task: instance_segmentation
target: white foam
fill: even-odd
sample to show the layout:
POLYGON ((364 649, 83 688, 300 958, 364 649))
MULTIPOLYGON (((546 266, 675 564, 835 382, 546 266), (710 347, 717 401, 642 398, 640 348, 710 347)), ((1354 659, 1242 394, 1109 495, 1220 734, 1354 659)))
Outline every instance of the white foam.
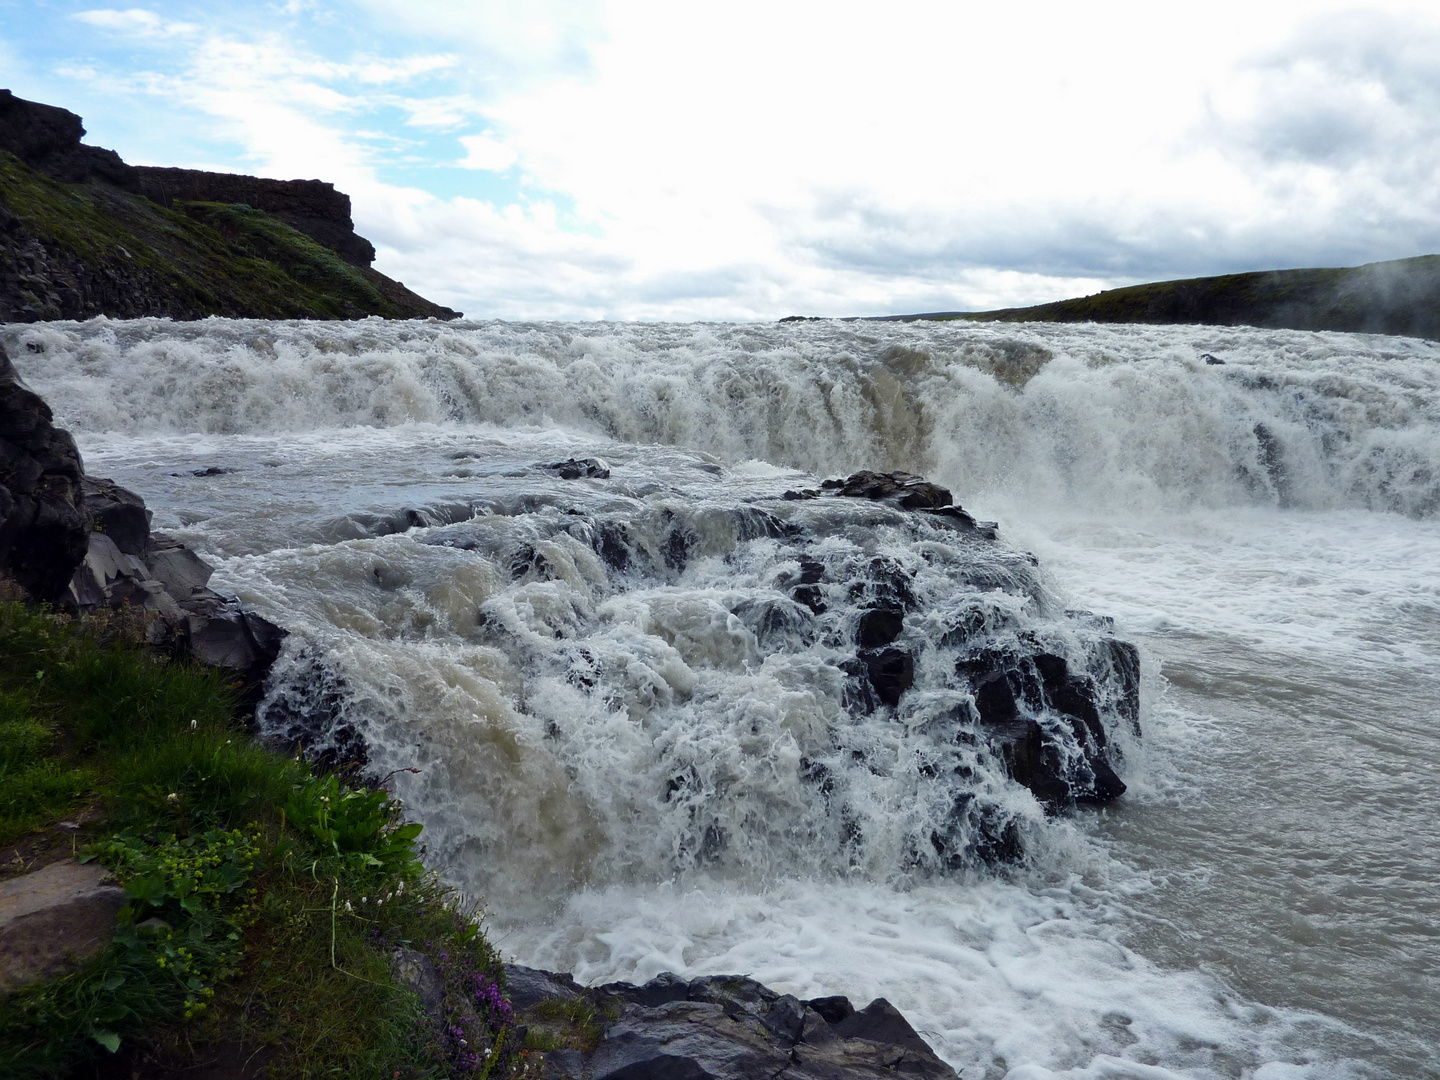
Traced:
POLYGON ((95 321, 7 327, 0 334, 24 375, 56 408, 63 423, 84 432, 257 434, 420 423, 562 426, 627 442, 683 445, 734 462, 756 459, 822 473, 865 467, 899 467, 935 474, 964 498, 1004 490, 1067 505, 1081 500, 1116 508, 1241 505, 1352 506, 1430 517, 1440 504, 1440 345, 1411 339, 1240 328, 838 323, 735 327, 602 324, 278 323, 216 319, 188 323, 95 321))

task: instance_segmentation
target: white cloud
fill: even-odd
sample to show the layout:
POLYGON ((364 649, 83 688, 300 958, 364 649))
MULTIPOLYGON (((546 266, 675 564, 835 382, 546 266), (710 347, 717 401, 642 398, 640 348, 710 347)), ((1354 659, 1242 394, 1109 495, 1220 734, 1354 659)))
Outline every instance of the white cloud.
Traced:
POLYGON ((201 29, 194 23, 164 20, 157 13, 145 9, 133 8, 124 10, 112 9, 96 9, 79 12, 71 16, 76 20, 101 29, 135 35, 153 35, 179 37, 193 35, 201 29))
POLYGON ((466 157, 458 163, 461 168, 501 172, 510 168, 518 159, 517 153, 510 147, 487 135, 463 136, 459 140, 466 151, 466 157))
POLYGON ((872 4, 732 0, 722 9, 647 0, 456 5, 438 0, 354 0, 407 43, 386 54, 344 58, 308 51, 282 32, 249 36, 217 23, 158 72, 130 77, 132 85, 206 115, 215 132, 242 145, 247 166, 271 176, 322 176, 352 195, 358 227, 381 248, 380 266, 422 292, 478 315, 517 317, 736 317, 982 308, 1048 300, 1139 279, 1275 265, 1355 261, 1414 253, 1413 244, 1440 247, 1440 35, 1433 12, 1397 1, 1346 14, 1332 0, 1215 0, 1203 10, 1113 1, 1016 5, 898 0, 881 16, 872 4), (446 199, 380 181, 381 109, 405 114, 389 143, 414 154, 418 128, 459 134, 466 156, 431 161, 514 178, 514 206, 473 198, 446 199))

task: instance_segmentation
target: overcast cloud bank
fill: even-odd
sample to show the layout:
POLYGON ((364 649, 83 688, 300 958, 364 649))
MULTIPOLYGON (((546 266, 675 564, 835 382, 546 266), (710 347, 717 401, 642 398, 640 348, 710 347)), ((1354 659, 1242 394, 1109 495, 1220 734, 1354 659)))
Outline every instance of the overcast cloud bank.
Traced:
POLYGON ((329 179, 353 196, 357 227, 379 247, 378 269, 475 318, 739 319, 1015 306, 1146 280, 1260 268, 1352 264, 1440 250, 1440 24, 1429 5, 1223 1, 1175 14, 1132 3, 1046 4, 1009 12, 978 4, 826 4, 692 6, 634 2, 455 5, 438 0, 292 0, 285 4, 36 5, 0 0, 0 61, 15 92, 81 112, 94 141, 135 162, 329 179))

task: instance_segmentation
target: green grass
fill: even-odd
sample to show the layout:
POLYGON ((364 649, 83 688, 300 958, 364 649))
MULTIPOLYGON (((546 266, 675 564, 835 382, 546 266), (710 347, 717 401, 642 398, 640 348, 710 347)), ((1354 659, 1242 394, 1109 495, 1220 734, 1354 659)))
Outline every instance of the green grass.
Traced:
POLYGON ((936 317, 940 322, 956 319, 1019 322, 1029 321, 1239 325, 1302 329, 1353 331, 1440 337, 1440 256, 1431 255, 1348 268, 1320 268, 1255 272, 1143 284, 1031 307, 936 317))
POLYGON ((55 741, 54 728, 34 715, 32 695, 28 687, 0 693, 0 845, 6 844, 64 813, 77 804, 94 783, 93 772, 54 760, 50 753, 55 741))
MULTIPOLYGON (((265 318, 357 318, 372 314, 399 319, 440 313, 438 308, 408 294, 374 270, 352 266, 333 251, 264 212, 247 207, 210 203, 181 203, 171 209, 134 194, 96 182, 62 183, 32 169, 12 155, 0 150, 0 202, 21 220, 23 227, 63 261, 81 264, 94 272, 108 272, 129 289, 141 293, 163 312, 182 319, 214 315, 265 318)), ((46 318, 60 318, 59 310, 44 312, 46 318)))
POLYGON ((88 840, 81 857, 104 863, 127 889, 118 932, 111 945, 79 969, 0 998, 0 1056, 7 1078, 153 1074, 200 1065, 223 1046, 261 1054, 273 1079, 331 1077, 517 1076, 528 1067, 508 1009, 498 997, 499 963, 473 915, 422 868, 415 846, 420 829, 385 792, 354 788, 250 741, 234 722, 233 686, 215 671, 165 661, 140 644, 133 625, 113 618, 69 621, 11 601, 0 601, 0 823, 8 840, 39 836, 79 806, 89 809, 88 840), (444 978, 445 998, 440 1018, 425 1015, 414 993, 392 977, 389 953, 400 945, 431 955, 444 978))

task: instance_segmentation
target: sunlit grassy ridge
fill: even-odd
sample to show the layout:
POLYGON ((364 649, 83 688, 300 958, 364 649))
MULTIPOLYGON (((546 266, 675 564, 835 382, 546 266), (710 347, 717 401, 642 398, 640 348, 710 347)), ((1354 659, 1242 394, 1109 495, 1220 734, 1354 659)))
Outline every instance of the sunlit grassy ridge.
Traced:
POLYGON ((1090 296, 1023 308, 961 314, 941 314, 919 318, 1024 321, 1247 325, 1271 328, 1346 331, 1440 337, 1440 254, 1353 267, 1265 271, 1153 283, 1104 291, 1090 296))
POLYGON ((422 868, 415 845, 420 829, 384 791, 352 786, 251 741, 234 721, 233 690, 221 674, 158 658, 117 620, 67 621, 9 600, 0 606, 0 837, 51 858, 58 843, 107 866, 127 889, 115 942, 80 969, 0 999, 0 1057, 6 1078, 154 1074, 204 1063, 224 1047, 259 1056, 271 1077, 374 1077, 509 1076, 526 1070, 526 1054, 507 1008, 498 1005, 499 962, 473 917, 422 868), (429 1012, 392 971, 391 953, 399 945, 432 958, 444 982, 444 1001, 429 1012))
MULTIPOLYGON (((440 314, 444 311, 368 267, 352 266, 332 250, 265 213, 248 206, 193 202, 167 208, 138 195, 99 182, 63 183, 34 170, 9 153, 0 151, 0 206, 15 217, 8 246, 2 242, 0 273, 20 281, 36 273, 23 253, 26 241, 39 240, 50 266, 92 293, 88 299, 71 301, 86 308, 80 315, 166 314, 180 319, 213 315, 265 318, 355 318, 371 315, 400 319, 440 314)), ((42 318, 77 317, 77 313, 47 301, 38 282, 28 295, 42 318)))

